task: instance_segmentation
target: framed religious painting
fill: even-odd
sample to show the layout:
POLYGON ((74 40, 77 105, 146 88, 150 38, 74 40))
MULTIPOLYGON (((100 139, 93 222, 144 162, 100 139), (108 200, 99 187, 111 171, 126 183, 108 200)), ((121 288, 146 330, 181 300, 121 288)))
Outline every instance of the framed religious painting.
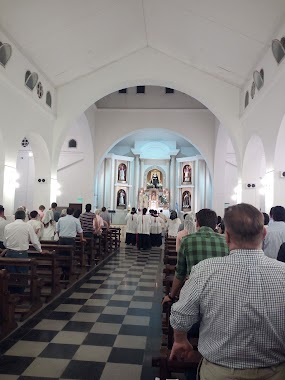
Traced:
POLYGON ((120 189, 119 191, 118 189, 117 196, 117 208, 126 209, 127 201, 126 191, 122 189, 120 189))
POLYGON ((126 182, 127 178, 127 167, 124 163, 120 163, 118 166, 118 171, 117 178, 118 182, 126 182))
POLYGON ((187 165, 183 165, 182 172, 182 183, 185 184, 192 184, 192 166, 189 164, 185 164, 187 165))

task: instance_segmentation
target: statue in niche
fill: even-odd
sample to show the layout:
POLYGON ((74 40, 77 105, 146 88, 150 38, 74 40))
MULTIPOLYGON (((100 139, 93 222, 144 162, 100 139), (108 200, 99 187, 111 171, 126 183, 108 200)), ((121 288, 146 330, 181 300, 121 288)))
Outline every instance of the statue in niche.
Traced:
POLYGON ((183 182, 190 182, 191 184, 191 166, 189 165, 185 165, 183 169, 183 182))
POLYGON ((149 202, 149 198, 147 194, 144 194, 143 197, 143 208, 148 208, 149 202))
POLYGON ((126 173, 127 169, 125 164, 121 163, 118 168, 118 180, 121 181, 126 181, 126 173))
POLYGON ((159 178, 157 172, 154 172, 152 175, 152 183, 155 188, 158 188, 159 182, 159 178))
POLYGON ((183 209, 187 208, 187 209, 191 210, 191 195, 189 191, 185 191, 182 196, 182 207, 183 209))
POLYGON ((117 196, 117 204, 118 206, 122 206, 125 207, 126 205, 126 195, 125 191, 121 189, 121 190, 118 191, 117 196))

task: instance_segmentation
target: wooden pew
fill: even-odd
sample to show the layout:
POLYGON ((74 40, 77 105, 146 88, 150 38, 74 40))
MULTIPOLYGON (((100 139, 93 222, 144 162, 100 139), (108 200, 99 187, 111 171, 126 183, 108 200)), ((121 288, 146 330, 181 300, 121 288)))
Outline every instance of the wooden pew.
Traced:
POLYGON ((13 330, 17 327, 17 323, 15 319, 15 310, 16 304, 19 299, 16 294, 11 294, 8 290, 8 285, 9 275, 6 269, 2 269, 0 272, 0 340, 6 336, 13 330))
POLYGON ((42 302, 40 296, 42 282, 37 273, 37 261, 34 259, 28 259, 10 258, 0 257, 0 268, 6 268, 9 273, 8 284, 8 289, 14 288, 16 295, 17 293, 18 301, 15 308, 15 313, 19 315, 21 321, 27 318, 42 306, 42 302), (13 273, 8 270, 12 267, 18 267, 27 268, 27 273, 13 273), (23 288, 25 289, 23 293, 18 293, 17 290, 18 288, 20 292, 23 288))

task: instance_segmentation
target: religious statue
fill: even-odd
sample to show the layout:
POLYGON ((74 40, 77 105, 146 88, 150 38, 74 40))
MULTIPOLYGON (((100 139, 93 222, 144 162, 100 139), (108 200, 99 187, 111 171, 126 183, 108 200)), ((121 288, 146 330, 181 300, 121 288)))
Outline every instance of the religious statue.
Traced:
POLYGON ((157 173, 158 172, 154 172, 152 175, 152 183, 155 188, 158 188, 159 183, 159 179, 157 173))
POLYGON ((183 194, 182 206, 183 210, 185 208, 190 208, 191 210, 191 196, 189 191, 185 191, 183 194))
POLYGON ((143 208, 148 208, 149 202, 149 198, 147 194, 144 194, 143 197, 143 208))
POLYGON ((118 170, 118 180, 121 181, 126 181, 126 165, 124 164, 120 164, 118 170))
POLYGON ((183 169, 183 182, 191 182, 191 169, 190 165, 185 165, 183 169))
POLYGON ((118 206, 125 206, 126 202, 126 195, 124 190, 119 190, 118 193, 118 203, 117 201, 118 206))

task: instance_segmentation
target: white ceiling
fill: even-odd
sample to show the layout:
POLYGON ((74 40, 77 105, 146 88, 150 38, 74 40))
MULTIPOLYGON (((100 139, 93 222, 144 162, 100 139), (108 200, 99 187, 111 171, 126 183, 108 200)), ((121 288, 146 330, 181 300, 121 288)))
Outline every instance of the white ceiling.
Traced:
POLYGON ((62 85, 146 46, 150 46, 168 55, 176 58, 237 86, 241 86, 248 79, 256 65, 270 44, 285 15, 285 0, 123 0, 48 0, 0 0, 0 26, 18 45, 29 58, 34 61, 56 86, 62 85))

